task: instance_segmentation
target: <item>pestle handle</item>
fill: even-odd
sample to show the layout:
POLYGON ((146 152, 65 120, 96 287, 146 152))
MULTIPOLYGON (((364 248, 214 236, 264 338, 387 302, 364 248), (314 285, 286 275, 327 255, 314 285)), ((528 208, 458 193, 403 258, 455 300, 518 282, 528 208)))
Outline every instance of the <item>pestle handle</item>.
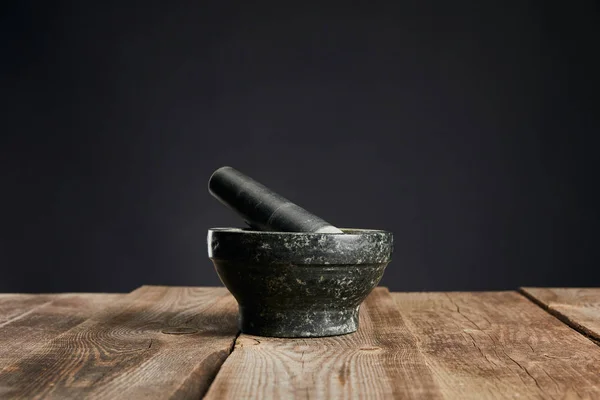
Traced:
POLYGON ((216 170, 209 179, 209 192, 221 202, 238 213, 251 227, 264 231, 309 232, 322 233, 343 233, 342 231, 286 199, 249 177, 231 167, 226 166, 216 170))

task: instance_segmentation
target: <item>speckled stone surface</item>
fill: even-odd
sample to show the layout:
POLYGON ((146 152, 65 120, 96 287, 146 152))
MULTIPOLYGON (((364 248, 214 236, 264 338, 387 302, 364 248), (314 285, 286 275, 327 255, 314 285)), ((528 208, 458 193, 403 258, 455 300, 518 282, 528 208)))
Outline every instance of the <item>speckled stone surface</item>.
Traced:
POLYGON ((381 279, 393 252, 393 238, 390 232, 371 230, 343 229, 344 234, 328 233, 265 232, 230 228, 214 228, 208 232, 208 252, 222 281, 238 301, 240 313, 240 328, 245 333, 264 336, 287 337, 317 337, 345 334, 357 331, 360 304, 381 279))

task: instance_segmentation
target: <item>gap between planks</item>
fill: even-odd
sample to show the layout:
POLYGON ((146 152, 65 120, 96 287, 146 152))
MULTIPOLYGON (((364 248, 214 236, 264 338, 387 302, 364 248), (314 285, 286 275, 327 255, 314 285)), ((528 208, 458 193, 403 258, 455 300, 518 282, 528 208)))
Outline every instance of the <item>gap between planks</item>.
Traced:
POLYGON ((238 343, 238 339, 242 333, 239 329, 233 341, 229 350, 229 354, 225 357, 220 365, 216 369, 212 377, 209 377, 207 386, 201 395, 201 399, 204 399, 211 388, 214 382, 217 378, 222 369, 224 364, 229 358, 235 350, 238 343))
POLYGON ((593 343, 600 346, 600 339, 597 338, 594 333, 589 331, 586 327, 578 323, 566 315, 557 310, 553 309, 550 305, 543 302, 543 300, 536 298, 532 293, 528 292, 528 288, 522 287, 518 289, 518 293, 537 306, 579 334, 590 340, 593 343))

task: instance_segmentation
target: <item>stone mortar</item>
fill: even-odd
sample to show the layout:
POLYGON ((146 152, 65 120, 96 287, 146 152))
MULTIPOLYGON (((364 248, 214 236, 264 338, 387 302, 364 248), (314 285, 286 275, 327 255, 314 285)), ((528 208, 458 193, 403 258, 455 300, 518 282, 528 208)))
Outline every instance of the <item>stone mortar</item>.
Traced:
POLYGON ((208 252, 220 278, 238 302, 240 328, 242 332, 262 336, 285 337, 321 337, 351 333, 358 329, 360 304, 380 281, 393 251, 393 233, 377 230, 343 229, 343 234, 329 233, 268 232, 233 228, 215 228, 208 231, 208 252))

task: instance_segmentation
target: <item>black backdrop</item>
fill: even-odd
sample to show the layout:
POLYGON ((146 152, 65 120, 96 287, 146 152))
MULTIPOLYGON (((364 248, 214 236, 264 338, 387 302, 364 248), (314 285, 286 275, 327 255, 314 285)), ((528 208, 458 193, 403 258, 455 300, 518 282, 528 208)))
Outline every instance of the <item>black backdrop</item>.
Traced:
POLYGON ((395 232, 396 252, 382 283, 395 290, 465 290, 510 289, 523 285, 564 286, 600 286, 597 177, 599 118, 599 16, 596 2, 501 1, 490 2, 426 0, 391 3, 395 6, 359 6, 257 5, 252 2, 94 2, 10 1, 2 5, 1 37, 0 242, 0 291, 19 292, 86 291, 128 291, 142 284, 215 285, 220 283, 207 257, 205 238, 208 227, 240 225, 239 219, 209 196, 205 184, 212 171, 221 165, 233 165, 338 226, 387 229, 395 232))

